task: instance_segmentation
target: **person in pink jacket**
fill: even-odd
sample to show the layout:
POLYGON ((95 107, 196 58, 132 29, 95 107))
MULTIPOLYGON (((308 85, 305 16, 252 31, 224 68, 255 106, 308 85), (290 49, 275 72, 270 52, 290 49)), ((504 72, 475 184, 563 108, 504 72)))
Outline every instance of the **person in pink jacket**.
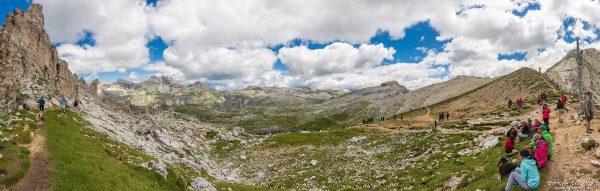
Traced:
POLYGON ((547 141, 542 138, 539 134, 536 134, 533 139, 535 140, 535 145, 534 158, 536 159, 538 168, 542 169, 546 165, 548 157, 548 150, 549 146, 547 141))

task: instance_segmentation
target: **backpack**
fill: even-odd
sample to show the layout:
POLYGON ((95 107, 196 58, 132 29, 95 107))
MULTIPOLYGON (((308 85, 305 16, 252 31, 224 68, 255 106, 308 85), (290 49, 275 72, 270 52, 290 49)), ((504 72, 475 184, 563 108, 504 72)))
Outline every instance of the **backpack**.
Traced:
POLYGON ((498 167, 499 173, 502 179, 503 178, 509 176, 512 171, 519 166, 516 163, 508 162, 508 159, 504 157, 503 157, 499 160, 498 165, 498 167))

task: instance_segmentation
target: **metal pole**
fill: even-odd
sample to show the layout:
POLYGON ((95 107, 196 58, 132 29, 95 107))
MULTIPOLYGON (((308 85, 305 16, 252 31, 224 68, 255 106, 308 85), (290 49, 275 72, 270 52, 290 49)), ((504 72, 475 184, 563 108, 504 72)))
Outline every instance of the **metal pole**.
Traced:
POLYGON ((577 89, 577 94, 580 100, 583 100, 583 87, 582 82, 583 72, 582 55, 582 51, 580 50, 579 43, 579 37, 576 38, 577 43, 576 54, 576 59, 578 70, 577 89))

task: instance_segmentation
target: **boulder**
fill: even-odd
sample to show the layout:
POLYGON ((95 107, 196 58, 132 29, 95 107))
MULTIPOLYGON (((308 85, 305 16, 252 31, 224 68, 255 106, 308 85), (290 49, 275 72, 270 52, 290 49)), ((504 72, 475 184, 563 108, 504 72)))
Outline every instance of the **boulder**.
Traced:
POLYGON ((216 191, 217 189, 213 187, 213 185, 209 182, 206 180, 200 177, 195 177, 189 187, 189 189, 196 191, 216 191))
POLYGON ((493 147, 499 143, 498 138, 498 136, 494 135, 489 135, 485 137, 482 142, 480 142, 479 146, 483 149, 488 149, 493 147))
POLYGON ((363 135, 359 136, 352 137, 349 141, 349 142, 353 143, 360 142, 367 139, 367 137, 363 135))
POLYGON ((152 168, 154 169, 160 174, 164 177, 167 177, 168 175, 168 171, 164 162, 160 160, 156 160, 152 162, 152 168))

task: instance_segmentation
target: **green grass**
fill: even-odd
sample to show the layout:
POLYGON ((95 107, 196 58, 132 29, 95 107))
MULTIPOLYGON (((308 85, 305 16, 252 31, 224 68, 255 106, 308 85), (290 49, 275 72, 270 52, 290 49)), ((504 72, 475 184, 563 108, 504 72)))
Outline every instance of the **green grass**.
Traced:
POLYGON ((3 175, 0 179, 0 184, 7 186, 13 185, 23 178, 26 172, 30 165, 29 152, 27 148, 19 146, 9 143, 2 143, 0 146, 0 153, 2 153, 3 157, 0 161, 0 170, 3 175))
POLYGON ((510 125, 511 122, 507 121, 498 121, 497 122, 493 122, 477 124, 472 125, 475 127, 492 126, 506 126, 510 125))
POLYGON ((307 145, 323 145, 327 144, 334 145, 338 144, 362 133, 364 133, 364 130, 358 129, 337 129, 335 130, 320 132, 298 133, 299 132, 286 133, 275 136, 269 137, 266 141, 270 146, 274 146, 307 145))
POLYGON ((20 145, 31 143, 32 139, 31 132, 37 129, 37 124, 35 121, 35 114, 22 110, 14 110, 4 113, 0 118, 7 123, 10 116, 16 116, 21 120, 16 120, 4 126, 0 127, 2 134, 0 138, 7 139, 7 141, 0 142, 0 153, 3 156, 0 160, 0 185, 5 186, 9 186, 17 183, 23 178, 30 165, 29 150, 23 146, 20 145), (29 126, 26 129, 25 126, 29 126))
POLYGON ((47 111, 44 118, 48 128, 48 143, 52 165, 51 171, 52 173, 51 185, 53 190, 185 190, 186 186, 182 180, 171 169, 168 177, 164 178, 154 171, 146 169, 137 165, 126 162, 133 161, 132 163, 148 160, 150 157, 144 155, 127 146, 112 141, 105 135, 84 128, 83 120, 73 113, 68 112, 63 116, 59 116, 56 111, 47 111))

